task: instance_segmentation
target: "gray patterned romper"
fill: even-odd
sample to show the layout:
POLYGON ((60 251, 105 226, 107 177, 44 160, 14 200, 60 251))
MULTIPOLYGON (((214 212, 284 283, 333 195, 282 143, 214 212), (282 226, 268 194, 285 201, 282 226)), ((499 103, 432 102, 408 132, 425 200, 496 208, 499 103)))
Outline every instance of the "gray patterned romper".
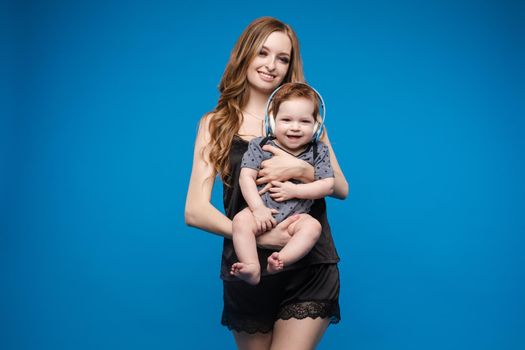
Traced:
MULTIPOLYGON (((315 181, 326 178, 334 177, 333 170, 330 163, 329 149, 326 145, 319 141, 310 143, 304 151, 296 157, 307 162, 313 166, 315 170, 315 181)), ((313 200, 307 199, 299 199, 295 198, 281 202, 274 201, 270 194, 269 190, 260 196, 267 208, 276 209, 280 212, 274 216, 278 224, 279 223, 293 214, 308 213, 313 203, 313 200)), ((241 168, 250 168, 258 171, 262 162, 272 157, 273 153, 262 150, 262 146, 266 144, 281 148, 272 139, 268 138, 257 137, 250 141, 246 152, 244 153, 241 164, 241 168)), ((258 190, 262 189, 265 185, 259 185, 258 190)), ((296 180, 289 180, 295 183, 301 183, 296 180)))

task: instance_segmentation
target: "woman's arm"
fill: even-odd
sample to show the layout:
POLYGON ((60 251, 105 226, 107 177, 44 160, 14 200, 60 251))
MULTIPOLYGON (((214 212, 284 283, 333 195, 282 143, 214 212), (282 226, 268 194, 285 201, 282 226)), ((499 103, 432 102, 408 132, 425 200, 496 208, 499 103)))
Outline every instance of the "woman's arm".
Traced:
POLYGON ((269 145, 264 145, 263 150, 270 152, 274 155, 270 159, 264 160, 261 164, 261 168, 258 174, 257 184, 270 184, 271 181, 279 181, 283 182, 292 179, 296 179, 304 183, 312 182, 315 180, 314 175, 314 167, 306 161, 297 158, 277 147, 269 145))
MULTIPOLYGON (((195 143, 193 165, 186 201, 185 210, 185 221, 187 225, 195 227, 226 238, 232 239, 232 221, 211 204, 211 196, 215 178, 215 174, 212 166, 209 160, 207 151, 202 152, 206 144, 210 141, 209 129, 208 128, 210 115, 201 120, 195 143)), ((291 237, 288 232, 288 226, 293 222, 299 219, 299 216, 292 216, 282 222, 270 231, 257 237, 257 244, 265 248, 280 249, 288 242, 291 237)))
POLYGON ((339 199, 344 199, 348 196, 349 190, 349 186, 347 181, 338 162, 328 137, 327 132, 325 128, 321 138, 321 141, 327 145, 329 149, 330 153, 330 161, 334 174, 334 178, 335 180, 332 197, 339 199))
POLYGON ((210 116, 206 116, 200 122, 194 149, 193 165, 188 190, 185 208, 185 221, 187 225, 199 228, 218 235, 228 238, 232 237, 232 228, 231 220, 218 210, 211 204, 211 196, 215 178, 216 175, 208 157, 208 153, 204 151, 206 144, 210 141, 209 126, 209 120, 210 116))

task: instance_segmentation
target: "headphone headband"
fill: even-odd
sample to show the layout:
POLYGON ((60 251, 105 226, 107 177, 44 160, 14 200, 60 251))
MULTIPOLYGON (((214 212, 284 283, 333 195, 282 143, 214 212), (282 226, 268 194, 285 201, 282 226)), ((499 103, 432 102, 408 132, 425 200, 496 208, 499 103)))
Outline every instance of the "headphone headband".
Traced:
MULTIPOLYGON (((312 141, 317 141, 319 140, 323 130, 326 112, 324 101, 321 95, 316 89, 309 85, 305 83, 293 83, 296 84, 301 84, 306 86, 313 90, 317 96, 319 101, 319 111, 321 118, 320 122, 316 120, 316 122, 318 125, 312 137, 312 141)), ((274 123, 270 120, 269 111, 270 106, 276 93, 284 86, 291 83, 282 84, 282 85, 275 89, 269 97, 266 104, 265 111, 265 126, 266 136, 274 134, 274 123)))

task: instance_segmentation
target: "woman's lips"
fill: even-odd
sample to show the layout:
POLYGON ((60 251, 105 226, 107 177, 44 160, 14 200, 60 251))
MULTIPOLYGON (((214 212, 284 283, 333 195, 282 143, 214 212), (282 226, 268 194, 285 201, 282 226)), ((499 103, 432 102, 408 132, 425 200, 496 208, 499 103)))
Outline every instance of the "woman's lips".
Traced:
POLYGON ((260 71, 258 72, 262 80, 269 82, 272 82, 275 78, 275 76, 267 73, 261 72, 260 71))

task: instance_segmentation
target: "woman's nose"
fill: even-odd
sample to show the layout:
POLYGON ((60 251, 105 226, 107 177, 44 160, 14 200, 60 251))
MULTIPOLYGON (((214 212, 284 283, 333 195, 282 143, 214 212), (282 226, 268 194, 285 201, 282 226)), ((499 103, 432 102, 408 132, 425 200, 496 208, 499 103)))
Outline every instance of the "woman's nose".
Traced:
POLYGON ((270 55, 268 55, 267 58, 266 66, 269 71, 271 71, 275 69, 275 58, 270 55))

